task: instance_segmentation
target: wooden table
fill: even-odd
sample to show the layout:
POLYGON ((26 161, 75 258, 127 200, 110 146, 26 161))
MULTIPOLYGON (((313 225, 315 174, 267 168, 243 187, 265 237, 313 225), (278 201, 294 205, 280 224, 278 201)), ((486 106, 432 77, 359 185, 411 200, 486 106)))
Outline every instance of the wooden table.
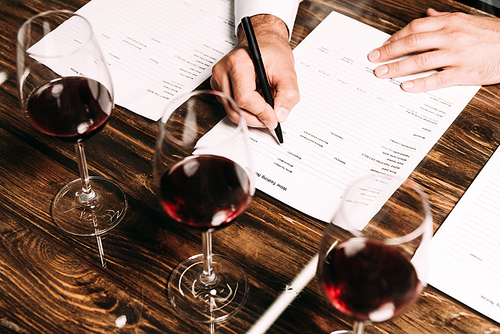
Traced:
MULTIPOLYGON (((158 124, 143 118, 121 107, 116 107, 108 127, 85 144, 91 174, 104 176, 120 183, 128 196, 130 205, 124 222, 103 237, 108 269, 100 267, 94 237, 69 237, 51 221, 50 208, 53 197, 66 182, 78 178, 76 157, 72 146, 55 142, 35 132, 24 119, 19 107, 15 70, 16 32, 22 22, 32 15, 46 10, 64 8, 76 10, 88 1, 84 0, 50 1, 1 1, 0 71, 8 77, 0 86, 0 333, 209 333, 209 326, 190 322, 178 316, 166 298, 165 288, 170 272, 182 260, 201 251, 200 235, 169 222, 162 213, 151 188, 152 161, 158 124), (126 315, 127 323, 117 328, 117 318, 126 315)), ((250 328, 316 253, 324 225, 258 191, 247 211, 234 225, 214 234, 214 251, 237 260, 247 273, 251 287, 248 302, 236 317, 216 328, 216 333, 244 333, 250 328)), ((437 229, 500 143, 499 87, 495 85, 482 88, 414 172, 411 177, 422 185, 430 200, 437 229)), ((444 11, 458 10, 477 14, 474 9, 450 0, 312 0, 301 4, 291 42, 294 47, 333 10, 392 34, 415 18, 423 16, 428 6, 444 11)), ((500 326, 429 286, 412 309, 393 321, 366 327, 366 333, 500 333, 500 326)), ((313 279, 268 331, 272 333, 330 333, 333 329, 350 329, 350 321, 337 313, 322 295, 317 280, 313 279)))

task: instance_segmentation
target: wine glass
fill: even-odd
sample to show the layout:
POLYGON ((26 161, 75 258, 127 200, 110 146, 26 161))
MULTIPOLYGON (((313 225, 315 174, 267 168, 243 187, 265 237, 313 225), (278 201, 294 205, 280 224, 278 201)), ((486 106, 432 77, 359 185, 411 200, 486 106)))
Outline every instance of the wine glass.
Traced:
POLYGON ((350 333, 359 334, 363 333, 365 324, 381 322, 397 317, 415 303, 426 284, 427 261, 425 256, 432 233, 432 218, 428 201, 420 187, 410 180, 402 180, 397 177, 378 175, 369 175, 358 180, 348 188, 332 221, 327 225, 320 246, 317 273, 324 295, 338 311, 354 321, 353 331, 336 331, 331 334, 350 333))
POLYGON ((248 286, 246 276, 240 267, 224 256, 212 254, 212 232, 227 226, 245 211, 254 193, 254 176, 248 130, 240 109, 231 97, 216 91, 201 90, 192 92, 170 102, 161 120, 156 143, 153 171, 153 184, 161 207, 169 217, 186 227, 201 232, 203 253, 189 258, 180 264, 171 274, 168 284, 168 297, 175 309, 183 316, 193 321, 213 324, 227 320, 240 310, 247 298, 248 286), (225 114, 237 116, 233 123, 225 114), (217 124, 223 131, 210 131, 217 124))
POLYGON ((94 35, 90 23, 83 17, 68 10, 57 10, 42 13, 31 17, 19 29, 17 39, 17 70, 21 108, 28 121, 37 131, 61 141, 74 144, 77 156, 80 178, 71 182, 61 189, 55 197, 52 204, 52 217, 59 227, 68 233, 78 236, 96 236, 102 266, 106 267, 101 239, 101 235, 115 227, 122 221, 127 209, 127 199, 121 187, 108 179, 98 176, 89 176, 84 150, 83 142, 99 132, 107 123, 114 105, 113 88, 109 72, 94 35))

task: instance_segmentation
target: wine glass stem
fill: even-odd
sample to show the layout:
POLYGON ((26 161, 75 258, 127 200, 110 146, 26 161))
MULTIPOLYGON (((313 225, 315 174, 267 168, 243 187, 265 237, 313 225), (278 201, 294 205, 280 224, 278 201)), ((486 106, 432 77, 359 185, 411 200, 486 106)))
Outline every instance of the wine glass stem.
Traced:
POLYGON ((363 322, 355 321, 353 325, 353 334, 363 334, 364 332, 364 328, 365 326, 363 322))
POLYGON ((91 200, 96 196, 90 185, 88 169, 85 154, 83 144, 80 140, 75 145, 75 149, 76 151, 78 164, 82 186, 82 193, 79 197, 80 201, 87 202, 91 200))
POLYGON ((203 258, 203 272, 200 278, 200 280, 203 284, 208 285, 215 282, 216 276, 213 271, 212 262, 212 242, 211 231, 207 231, 202 233, 203 258))
MULTIPOLYGON (((82 193, 78 197, 80 204, 84 204, 89 202, 96 198, 96 193, 92 190, 89 179, 89 175, 86 160, 83 144, 80 140, 75 145, 75 147, 79 170, 82 186, 82 193)), ((104 253, 101 236, 100 237, 99 232, 94 218, 92 221, 94 225, 95 229, 96 240, 100 258, 102 267, 105 268, 108 267, 104 258, 104 253)), ((94 216, 91 217, 95 218, 94 216)))
POLYGON ((100 258, 101 264, 103 268, 107 268, 107 264, 104 257, 104 251, 102 243, 102 240, 100 235, 96 235, 96 240, 100 258))

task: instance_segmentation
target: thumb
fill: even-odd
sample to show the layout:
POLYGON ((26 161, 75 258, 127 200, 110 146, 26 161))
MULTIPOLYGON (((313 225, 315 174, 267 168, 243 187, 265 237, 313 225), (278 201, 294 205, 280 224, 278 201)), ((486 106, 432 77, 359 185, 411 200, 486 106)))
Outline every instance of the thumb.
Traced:
POLYGON ((289 115, 291 111, 299 101, 300 99, 299 91, 297 85, 292 85, 289 87, 277 89, 274 101, 276 116, 279 122, 285 122, 289 115))
POLYGON ((428 8, 427 12, 427 16, 439 16, 449 14, 449 12, 440 12, 432 8, 428 8))

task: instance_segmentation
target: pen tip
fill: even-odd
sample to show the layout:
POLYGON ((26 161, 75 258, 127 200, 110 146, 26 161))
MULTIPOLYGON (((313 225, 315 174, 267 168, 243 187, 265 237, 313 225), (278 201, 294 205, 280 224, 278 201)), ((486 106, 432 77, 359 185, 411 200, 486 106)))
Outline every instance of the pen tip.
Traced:
POLYGON ((279 123, 278 122, 276 129, 275 127, 275 132, 277 137, 280 144, 283 144, 284 141, 283 138, 281 127, 279 123))

